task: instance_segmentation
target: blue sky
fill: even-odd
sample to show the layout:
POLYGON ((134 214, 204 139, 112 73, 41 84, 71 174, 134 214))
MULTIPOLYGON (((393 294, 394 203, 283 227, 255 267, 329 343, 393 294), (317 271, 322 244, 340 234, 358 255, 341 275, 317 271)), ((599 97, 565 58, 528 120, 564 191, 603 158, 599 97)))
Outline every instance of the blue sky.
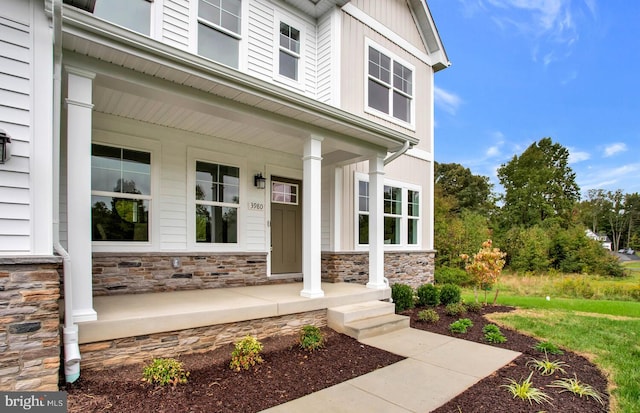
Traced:
POLYGON ((435 160, 444 163, 459 163, 471 169, 473 173, 488 176, 497 184, 496 169, 542 137, 550 137, 570 151, 570 163, 584 198, 588 189, 622 190, 627 193, 640 192, 640 0, 427 0, 452 66, 435 74, 435 160))

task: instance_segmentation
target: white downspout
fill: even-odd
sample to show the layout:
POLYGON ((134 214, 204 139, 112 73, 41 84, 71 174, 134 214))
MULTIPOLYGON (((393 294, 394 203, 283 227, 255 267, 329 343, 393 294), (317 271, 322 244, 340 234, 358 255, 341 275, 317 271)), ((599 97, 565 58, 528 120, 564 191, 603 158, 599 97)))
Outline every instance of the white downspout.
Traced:
POLYGON ((392 154, 388 156, 384 159, 384 164, 385 166, 391 162, 407 152, 410 148, 411 146, 409 141, 407 140, 399 150, 392 154))
POLYGON ((64 325, 63 329, 64 363, 65 380, 69 383, 76 381, 80 375, 80 354, 78 340, 78 327, 73 323, 72 290, 72 280, 69 274, 69 266, 71 259, 69 254, 60 243, 60 213, 59 209, 60 175, 60 149, 61 133, 60 129, 62 69, 62 0, 53 0, 52 8, 54 36, 54 62, 53 85, 53 245, 54 249, 63 259, 64 285, 64 325))

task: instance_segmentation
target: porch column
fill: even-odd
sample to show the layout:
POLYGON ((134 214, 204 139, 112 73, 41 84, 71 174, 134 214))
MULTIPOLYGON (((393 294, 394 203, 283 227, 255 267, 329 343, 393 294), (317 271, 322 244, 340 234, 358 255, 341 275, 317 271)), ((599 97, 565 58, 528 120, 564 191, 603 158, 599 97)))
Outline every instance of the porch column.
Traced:
POLYGON ((67 184, 68 250, 71 260, 68 270, 70 274, 65 274, 65 280, 70 280, 72 284, 72 290, 73 322, 79 322, 97 320, 97 314, 93 308, 92 279, 91 212, 91 148, 92 126, 92 84, 95 74, 81 69, 66 66, 68 89, 66 98, 67 116, 67 184))
POLYGON ((382 289, 386 288, 384 280, 384 200, 383 196, 384 192, 384 155, 378 154, 369 159, 369 280, 367 284, 367 288, 378 289, 382 289))
POLYGON ((303 243, 303 289, 300 294, 304 297, 313 298, 325 296, 321 286, 321 182, 321 147, 322 137, 311 136, 306 139, 304 146, 303 165, 303 227, 302 231, 303 243))

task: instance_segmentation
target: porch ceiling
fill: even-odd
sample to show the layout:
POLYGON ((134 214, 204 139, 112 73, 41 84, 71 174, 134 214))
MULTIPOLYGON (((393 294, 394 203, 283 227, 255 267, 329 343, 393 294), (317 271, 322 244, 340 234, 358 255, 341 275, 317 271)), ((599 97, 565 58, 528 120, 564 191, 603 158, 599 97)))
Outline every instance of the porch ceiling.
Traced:
POLYGON ((94 111, 206 135, 221 137, 226 139, 294 154, 301 154, 304 138, 310 135, 324 136, 323 155, 339 153, 335 158, 345 159, 345 154, 352 154, 354 158, 382 151, 396 151, 407 141, 414 145, 419 141, 413 137, 253 77, 108 23, 73 8, 64 8, 63 42, 65 64, 76 65, 96 73, 94 97, 94 111))

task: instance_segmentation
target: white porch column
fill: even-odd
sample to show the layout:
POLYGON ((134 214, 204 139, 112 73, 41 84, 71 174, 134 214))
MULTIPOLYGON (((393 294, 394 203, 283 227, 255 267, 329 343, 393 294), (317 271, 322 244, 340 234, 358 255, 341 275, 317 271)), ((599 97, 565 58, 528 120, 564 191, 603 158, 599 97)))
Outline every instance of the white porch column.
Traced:
POLYGON ((310 298, 323 297, 324 293, 321 288, 321 180, 321 143, 323 139, 317 136, 310 136, 305 142, 303 160, 303 226, 302 233, 303 243, 303 289, 299 295, 310 298))
POLYGON ((386 288, 384 280, 384 181, 384 157, 381 153, 369 159, 369 281, 366 287, 374 289, 382 289, 386 288))
POLYGON ((66 100, 67 114, 67 185, 68 251, 71 258, 71 262, 68 269, 71 274, 65 274, 65 280, 72 281, 72 290, 73 322, 79 322, 97 320, 97 314, 93 308, 92 277, 91 216, 91 148, 92 126, 92 84, 96 74, 80 69, 67 66, 68 91, 66 100))

